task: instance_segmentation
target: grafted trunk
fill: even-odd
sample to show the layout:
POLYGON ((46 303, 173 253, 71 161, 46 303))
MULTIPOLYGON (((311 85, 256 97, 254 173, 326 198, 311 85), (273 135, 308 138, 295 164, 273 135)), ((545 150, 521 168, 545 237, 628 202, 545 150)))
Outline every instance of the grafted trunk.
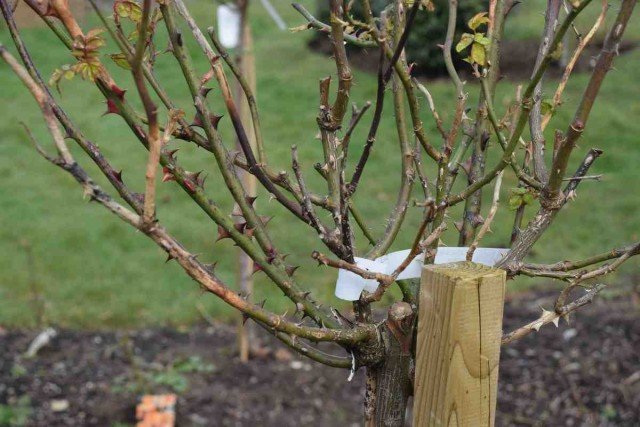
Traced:
POLYGON ((367 390, 365 400, 366 427, 404 427, 406 410, 408 401, 413 392, 413 359, 411 353, 411 347, 414 315, 408 303, 396 303, 390 308, 388 321, 381 327, 381 335, 384 343, 385 355, 383 362, 367 369, 367 390))
POLYGON ((368 422, 367 426, 384 427, 399 427, 404 426, 407 403, 412 393, 412 382, 410 376, 412 362, 411 356, 402 354, 400 347, 396 342, 390 350, 384 362, 378 366, 370 368, 367 374, 372 379, 375 390, 375 401, 373 419, 368 422))

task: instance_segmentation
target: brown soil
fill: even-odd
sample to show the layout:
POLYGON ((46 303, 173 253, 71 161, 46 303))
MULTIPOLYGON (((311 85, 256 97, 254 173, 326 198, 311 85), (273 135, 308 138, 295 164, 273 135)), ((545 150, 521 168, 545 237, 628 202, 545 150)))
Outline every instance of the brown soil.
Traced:
MULTIPOLYGON (((36 426, 81 425, 111 426, 117 423, 134 423, 134 408, 141 391, 159 393, 172 390, 168 383, 180 389, 177 410, 178 425, 237 426, 354 426, 360 423, 363 371, 358 372, 352 382, 346 382, 348 372, 326 367, 292 356, 269 338, 266 343, 274 350, 269 355, 242 365, 236 357, 233 329, 225 325, 215 326, 200 325, 186 331, 167 329, 147 329, 129 332, 112 332, 63 331, 33 359, 24 359, 23 354, 36 333, 27 331, 3 331, 0 335, 0 403, 17 405, 20 396, 29 396, 31 411, 28 424, 36 426), (68 409, 54 412, 55 400, 68 400, 68 409), (185 369, 184 359, 194 356, 201 358, 185 369)), ((538 334, 503 348, 498 401, 498 425, 600 425, 631 426, 640 424, 640 309, 628 299, 605 300, 601 298, 574 317, 570 325, 546 326, 538 334)), ((539 314, 540 306, 551 307, 551 294, 528 293, 511 298, 505 309, 505 329, 509 330, 530 321, 539 314)))

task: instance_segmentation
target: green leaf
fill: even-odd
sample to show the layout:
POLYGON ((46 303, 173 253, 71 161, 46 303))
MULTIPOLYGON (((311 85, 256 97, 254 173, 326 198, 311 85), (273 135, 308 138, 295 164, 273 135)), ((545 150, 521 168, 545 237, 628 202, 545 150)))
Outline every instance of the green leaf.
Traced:
POLYGON ((468 47, 474 40, 474 35, 467 33, 463 33, 460 40, 457 44, 455 48, 457 52, 460 52, 468 47))
POLYGON ((121 18, 127 18, 136 23, 140 23, 142 18, 142 10, 139 4, 134 1, 130 0, 122 0, 117 2, 114 8, 116 15, 121 18))
POLYGON ((169 387, 178 393, 182 393, 186 391, 189 385, 188 379, 181 374, 173 370, 168 370, 168 371, 155 374, 152 378, 152 380, 156 385, 169 387))
MULTIPOLYGON (((65 80, 69 80, 74 79, 72 78, 76 76, 75 75, 74 71, 69 68, 64 70, 63 76, 65 80)), ((62 68, 64 69, 65 67, 69 67, 67 66, 66 66, 62 68)))
POLYGON ((117 54, 113 54, 109 55, 111 59, 115 64, 121 68, 128 70, 131 70, 131 66, 128 60, 127 59, 125 54, 121 53, 117 54))
POLYGON ((511 210, 516 210, 521 206, 522 202, 522 196, 517 194, 512 194, 508 201, 510 211, 511 210))
POLYGON ((190 356, 189 358, 181 360, 175 361, 173 365, 173 369, 177 372, 182 373, 205 373, 214 372, 215 366, 204 361, 202 359, 200 356, 190 356))
POLYGON ((522 202, 526 205, 533 203, 534 199, 535 198, 533 194, 529 192, 528 192, 522 196, 522 202))
POLYGON ((138 29, 137 28, 131 32, 127 37, 129 41, 135 41, 138 39, 139 33, 138 29))
POLYGON ((102 65, 98 62, 79 62, 71 67, 71 68, 75 73, 80 75, 84 80, 88 80, 94 82, 97 77, 101 74, 102 70, 102 65))
POLYGON ((474 62, 482 66, 486 66, 486 52, 484 46, 478 43, 473 42, 471 49, 471 57, 473 61, 474 62))
POLYGON ((555 107, 554 109, 554 104, 552 99, 543 99, 541 102, 541 111, 543 115, 552 114, 554 113, 555 107))
POLYGON ((549 57, 553 60, 558 60, 562 57, 563 49, 563 44, 564 43, 560 42, 554 51, 549 53, 549 57))
POLYGON ((469 28, 475 31, 480 25, 489 23, 489 18, 485 15, 487 15, 487 12, 481 12, 472 17, 468 22, 468 24, 469 28))
POLYGON ((528 191, 528 190, 522 187, 516 187, 511 190, 512 193, 515 194, 523 195, 527 193, 528 191))
POLYGON ((485 36, 484 33, 479 33, 481 32, 474 34, 474 41, 485 46, 489 46, 490 44, 490 39, 485 36))
POLYGON ((61 79, 70 80, 74 77, 76 73, 70 65, 64 65, 59 69, 54 70, 51 77, 49 81, 49 86, 54 86, 59 93, 61 93, 60 84, 61 79))

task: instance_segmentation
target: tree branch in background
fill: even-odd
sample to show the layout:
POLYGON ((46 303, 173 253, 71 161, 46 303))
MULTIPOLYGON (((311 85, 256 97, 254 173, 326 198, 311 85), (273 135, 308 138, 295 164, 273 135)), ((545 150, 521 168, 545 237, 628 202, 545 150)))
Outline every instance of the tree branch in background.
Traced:
MULTIPOLYGON (((546 183, 548 179, 548 172, 546 168, 544 154, 545 146, 546 142, 543 134, 542 121, 542 81, 539 81, 534 89, 533 98, 533 105, 530 114, 529 126, 532 139, 532 155, 534 174, 535 178, 541 182, 546 183)), ((541 41, 535 63, 534 70, 541 65, 543 59, 549 52, 549 50, 557 24, 561 5, 564 0, 548 0, 544 27, 541 41)))
MULTIPOLYGON (((309 23, 309 28, 314 28, 320 31, 325 33, 330 34, 331 30, 331 26, 324 23, 320 21, 316 18, 305 8, 300 3, 292 3, 293 8, 301 14, 309 23)), ((377 47, 377 43, 373 41, 365 41, 351 35, 345 35, 344 38, 346 42, 355 46, 366 48, 373 48, 377 47)))
MULTIPOLYGON (((185 271, 206 289, 217 295, 226 302, 251 317, 279 331, 318 341, 332 341, 343 344, 354 344, 360 340, 365 339, 374 332, 370 329, 365 328, 346 330, 306 327, 287 321, 283 317, 271 313, 256 305, 249 303, 241 297, 229 289, 208 269, 171 237, 161 226, 156 223, 150 226, 143 223, 138 215, 117 203, 89 178, 85 171, 70 156, 62 157, 58 159, 52 159, 54 163, 71 174, 84 189, 86 195, 92 200, 101 204, 124 221, 143 232, 159 246, 168 253, 171 259, 176 259, 185 271)), ((36 88, 37 84, 32 80, 24 68, 17 63, 4 47, 0 44, 0 56, 24 81, 27 88, 36 88)), ((55 124, 51 134, 57 147, 66 144, 55 122, 47 120, 55 124)), ((45 109, 42 114, 52 116, 51 110, 45 109)), ((37 90, 31 94, 35 97, 41 95, 37 90)))
POLYGON ((142 64, 144 60, 145 52, 149 42, 148 38, 154 36, 148 32, 151 24, 152 11, 154 4, 154 0, 144 0, 141 19, 139 26, 138 38, 131 64, 131 69, 138 92, 144 108, 148 123, 148 140, 149 152, 146 169, 145 180, 145 187, 143 220, 146 226, 149 226, 153 221, 155 217, 155 194, 156 176, 160 155, 161 144, 159 127, 157 115, 157 107, 151 98, 145 82, 145 78, 142 69, 142 64))
POLYGON ((474 240, 470 245, 466 255, 467 261, 472 261, 474 253, 485 234, 490 231, 490 227, 497 212, 503 175, 502 171, 496 179, 492 202, 489 212, 474 240))
POLYGON ((604 21, 609 8, 609 4, 606 0, 602 0, 602 9, 597 19, 591 28, 585 36, 579 38, 579 42, 571 58, 567 64, 564 71, 559 84, 554 94, 551 108, 549 110, 544 116, 542 120, 541 129, 544 130, 547 126, 554 112, 562 103, 562 95, 577 62, 581 56, 584 50, 588 45, 604 21))

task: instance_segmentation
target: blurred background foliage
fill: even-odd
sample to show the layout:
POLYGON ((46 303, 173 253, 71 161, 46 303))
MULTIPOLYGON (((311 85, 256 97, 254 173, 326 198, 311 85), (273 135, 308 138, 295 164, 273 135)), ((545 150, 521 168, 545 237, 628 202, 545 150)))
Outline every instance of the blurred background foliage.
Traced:
MULTIPOLYGON (((407 61, 417 63, 415 71, 420 74, 428 76, 443 76, 446 72, 441 47, 436 43, 426 43, 430 40, 443 40, 448 24, 448 0, 434 0, 432 3, 434 8, 432 12, 422 9, 417 12, 412 31, 409 36, 406 47, 407 61)), ((469 19, 479 12, 486 11, 488 2, 481 0, 468 0, 459 2, 456 30, 457 37, 467 29, 466 25, 469 19)), ((324 22, 329 22, 329 3, 324 0, 317 0, 317 17, 324 22)), ((378 16, 385 8, 394 3, 387 0, 372 0, 371 5, 374 15, 378 16)), ((352 8, 352 15, 359 20, 364 20, 361 3, 354 2, 352 8)), ((456 65, 461 65, 461 58, 456 56, 456 65)), ((319 34, 315 37, 326 37, 326 35, 319 34)), ((350 46, 350 50, 359 49, 350 46)))

